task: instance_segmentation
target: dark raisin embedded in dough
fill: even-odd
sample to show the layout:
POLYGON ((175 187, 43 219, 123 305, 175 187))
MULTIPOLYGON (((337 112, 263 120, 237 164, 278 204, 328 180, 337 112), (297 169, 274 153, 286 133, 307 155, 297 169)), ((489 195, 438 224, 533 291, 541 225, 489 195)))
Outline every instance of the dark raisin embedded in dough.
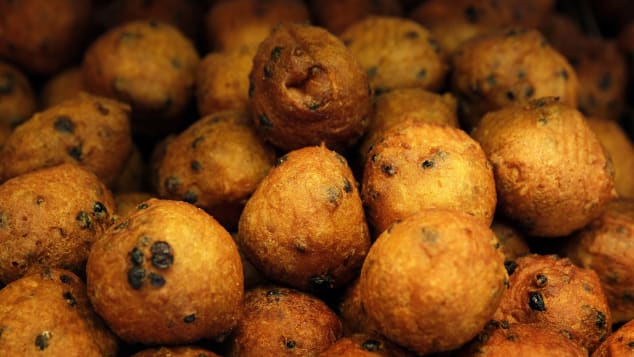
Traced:
POLYGON ((322 274, 324 275, 315 276, 310 278, 309 281, 311 287, 317 290, 324 291, 324 290, 328 290, 334 288, 334 279, 328 274, 322 274))
POLYGON ((275 47, 274 47, 270 54, 270 60, 276 62, 278 61, 281 54, 281 52, 283 49, 283 47, 277 46, 275 47))
POLYGON ((50 331, 44 331, 35 337, 35 345, 40 351, 44 350, 49 346, 49 342, 52 337, 52 335, 50 331))
POLYGON ((153 266, 160 269, 166 269, 170 267, 173 263, 174 258, 171 246, 167 242, 163 241, 157 241, 152 244, 150 250, 152 254, 151 261, 153 266))
POLYGON ((62 115, 57 117, 56 121, 54 122, 54 126, 55 130, 60 132, 67 133, 72 133, 74 130, 74 125, 70 117, 65 115, 62 115))
POLYGON ((526 72, 522 69, 518 69, 517 72, 517 78, 521 80, 523 80, 525 78, 526 72))
POLYGON ((196 160, 192 160, 190 164, 191 170, 195 173, 196 173, 200 172, 201 166, 200 162, 196 160))
POLYGON ((271 289, 273 290, 268 290, 266 293, 267 298, 272 298, 276 301, 274 302, 279 302, 280 299, 282 295, 283 295, 281 291, 277 289, 271 289))
POLYGON ((79 223, 81 229, 91 229, 92 226, 92 222, 90 216, 87 212, 83 211, 81 211, 77 214, 76 219, 79 223))
POLYGON ((427 41, 430 46, 436 52, 434 53, 438 53, 440 52, 440 48, 436 40, 430 37, 429 37, 427 41))
POLYGON ((67 275, 64 274, 60 275, 60 281, 65 284, 71 284, 72 282, 72 278, 67 275))
POLYGON ((529 98, 533 96, 534 94, 534 87, 530 86, 526 87, 526 88, 524 93, 526 98, 529 98))
POLYGON ((415 39, 419 38, 420 35, 419 34, 417 31, 409 31, 404 34, 405 38, 410 39, 415 39))
POLYGON ((5 73, 1 75, 0 76, 0 95, 7 95, 12 93, 15 87, 15 75, 12 73, 5 73))
POLYGON ((259 124, 264 128, 271 128, 273 127, 273 123, 270 120, 267 115, 263 114, 259 115, 259 124))
POLYGON ((421 167, 424 169, 427 169, 435 167, 433 166, 435 165, 433 160, 425 160, 421 163, 421 167))
POLYGON ((155 287, 160 287, 164 286, 165 282, 165 281, 164 277, 159 274, 151 272, 148 276, 149 280, 151 285, 155 287))
POLYGON ((340 199, 341 199, 342 195, 339 189, 335 187, 329 187, 327 190, 327 198, 328 202, 333 204, 337 204, 340 199))
POLYGON ((535 283, 538 287, 542 287, 546 285, 548 281, 547 277, 545 275, 541 274, 537 274, 535 277, 535 283))
POLYGON ((285 346, 286 344, 286 348, 291 349, 295 348, 296 346, 296 342, 293 340, 287 340, 285 346))
POLYGON ((75 298, 70 291, 68 291, 63 293, 63 297, 69 306, 73 307, 77 305, 77 302, 75 298))
POLYGON ((143 264, 144 260, 144 254, 139 248, 135 247, 130 252, 130 259, 131 263, 135 266, 139 266, 143 264))
POLYGON ((477 10, 475 6, 471 5, 468 5, 464 10, 464 15, 467 22, 471 23, 475 23, 478 21, 479 15, 477 10))
POLYGON ((515 99, 515 94, 514 92, 509 90, 509 91, 506 92, 506 96, 509 101, 514 101, 515 99))
POLYGON ((632 349, 634 349, 634 341, 632 341, 628 343, 627 346, 632 349))
POLYGON ((175 69, 180 69, 182 68, 182 64, 180 60, 177 58, 171 58, 170 61, 171 66, 175 69))
POLYGON ((389 176, 394 176, 396 173, 396 168, 390 164, 382 164, 381 167, 382 172, 386 175, 389 176))
POLYGON ((601 77, 598 82, 598 86, 602 91, 606 91, 611 87, 612 83, 612 78, 610 74, 611 73, 604 73, 601 77))
POLYGON ((285 154, 284 156, 282 156, 277 159, 276 160, 274 164, 276 166, 278 166, 284 163, 288 158, 285 154))
POLYGON ((370 78, 375 77, 378 71, 378 67, 377 66, 373 66, 367 69, 367 76, 370 78))
POLYGON ((344 178, 344 183, 343 187, 345 192, 348 193, 352 192, 352 186, 350 182, 347 178, 344 178))
POLYGON ((137 205, 136 209, 139 210, 145 209, 149 207, 147 203, 140 203, 142 204, 137 205))
POLYGON ((107 215, 107 209, 101 202, 97 201, 96 201, 93 206, 93 210, 94 214, 97 218, 101 218, 106 215, 107 215))
POLYGON ((183 320, 186 323, 191 323, 195 321, 196 320, 196 316, 195 314, 191 314, 186 316, 185 316, 183 320))
POLYGON ((496 85, 497 83, 496 78, 494 74, 489 74, 485 79, 486 83, 491 87, 497 86, 496 85))
POLYGON ((508 275, 512 275, 518 266, 517 263, 511 260, 512 261, 505 261, 504 264, 506 270, 508 275))
POLYGON ((68 154, 74 159, 77 161, 81 161, 82 157, 82 150, 81 146, 73 146, 68 150, 68 154))
POLYGON ((600 311, 596 311, 596 315, 595 324, 597 328, 601 330, 606 329, 607 325, 606 317, 604 313, 600 311))
POLYGON ((426 69, 421 69, 417 72, 416 77, 418 79, 424 79, 426 77, 427 73, 426 69))
POLYGON ((273 75, 273 71, 271 67, 267 64, 266 64, 263 71, 264 73, 264 78, 271 79, 273 75))
POLYGON ((196 193, 192 191, 187 191, 184 196, 183 199, 183 201, 188 202, 186 203, 194 204, 197 202, 198 198, 196 193))
POLYGON ((164 186, 166 190, 167 191, 171 193, 175 193, 178 189, 180 185, 180 182, 178 178, 174 176, 170 176, 166 178, 164 182, 164 186))
POLYGON ((364 350, 372 352, 379 351, 381 345, 380 341, 371 339, 369 340, 367 340, 361 344, 361 346, 364 350))
POLYGON ((567 80, 569 78, 569 74, 568 74, 567 70, 563 69, 560 69, 557 73, 557 75, 565 80, 567 80))
POLYGON ((143 280, 145 279, 145 269, 138 267, 135 266, 128 270, 127 276, 128 278, 128 282, 133 289, 137 290, 141 288, 143 284, 143 280))
POLYGON ((198 145, 205 139, 202 137, 196 137, 192 142, 191 147, 194 149, 198 147, 198 145))
POLYGON ((541 293, 537 292, 530 292, 529 295, 529 306, 532 310, 539 311, 545 311, 546 309, 544 301, 542 296, 541 293))
POLYGON ((108 115, 109 113, 109 109, 102 104, 101 102, 97 101, 95 104, 96 108, 100 114, 104 115, 108 115))

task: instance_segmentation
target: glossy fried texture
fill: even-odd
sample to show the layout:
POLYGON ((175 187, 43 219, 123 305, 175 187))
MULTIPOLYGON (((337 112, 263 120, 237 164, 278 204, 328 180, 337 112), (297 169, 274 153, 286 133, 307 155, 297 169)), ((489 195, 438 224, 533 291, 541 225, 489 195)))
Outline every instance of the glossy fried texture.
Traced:
POLYGON ((73 67, 57 74, 52 77, 45 83, 41 93, 42 108, 48 108, 61 103, 66 100, 74 98, 79 95, 80 92, 85 91, 85 87, 83 84, 81 70, 79 67, 73 67))
POLYGON ((564 236, 582 227, 601 214, 607 205, 615 196, 612 164, 582 114, 552 98, 541 98, 524 105, 512 106, 486 114, 472 135, 482 146, 492 164, 495 177, 499 211, 531 235, 545 237, 564 236))
POLYGON ((615 189, 620 197, 634 198, 634 162, 634 145, 623 128, 616 121, 612 120, 594 117, 588 117, 587 122, 590 127, 609 155, 613 164, 614 172, 615 189))
POLYGON ((147 344, 183 344, 206 338, 220 338, 227 335, 236 324, 240 315, 243 296, 243 272, 237 248, 228 232, 204 211, 184 202, 151 199, 137 206, 137 212, 128 215, 125 220, 110 227, 93 246, 89 256, 86 268, 88 295, 96 311, 119 337, 128 342, 137 342, 147 344))
POLYGON ((455 127, 459 127, 457 115, 457 105, 455 97, 451 93, 437 94, 418 88, 405 88, 394 90, 375 97, 373 113, 365 136, 358 149, 364 162, 368 151, 384 134, 387 130, 407 120, 411 120, 437 124, 444 124, 455 127))
POLYGON ((322 301, 308 294, 284 287, 264 286, 249 291, 245 294, 244 311, 242 317, 229 342, 228 357, 242 357, 307 356, 315 356, 335 342, 342 334, 341 322, 335 313, 322 301))
POLYGON ((402 16, 402 7, 398 0, 309 0, 311 12, 318 26, 323 27, 335 34, 340 34, 355 22, 360 21, 371 15, 386 16, 402 16))
POLYGON ((29 118, 36 111, 36 98, 28 78, 17 68, 5 62, 0 61, 0 121, 1 125, 12 126, 16 126, 29 118))
POLYGON ((277 164, 261 182, 247 203, 240 218, 237 241, 246 257, 269 279, 303 290, 320 292, 342 287, 356 276, 370 245, 370 237, 356 183, 351 171, 343 157, 335 152, 322 146, 304 148, 293 151, 278 159, 277 164))
POLYGON ((602 289, 598 276, 594 271, 577 267, 569 259, 553 256, 528 255, 515 260, 517 267, 510 276, 509 287, 505 292, 499 307, 493 316, 494 320, 512 323, 538 323, 542 329, 549 329, 563 333, 582 347, 591 352, 610 334, 612 321, 606 297, 602 289))
POLYGON ((152 348, 140 351, 130 357, 218 357, 218 355, 208 350, 201 348, 193 346, 181 346, 179 347, 164 347, 152 348))
POLYGON ((576 233, 568 243, 565 251, 567 256, 576 264, 585 268, 594 270, 599 277, 608 300, 614 323, 629 321, 634 318, 634 274, 630 265, 634 257, 634 250, 632 246, 634 239, 634 202, 630 199, 619 199, 609 204, 604 214, 576 233))
POLYGON ((381 93, 399 88, 420 88, 432 91, 440 90, 445 85, 445 78, 448 68, 442 56, 438 45, 433 35, 424 27, 414 21, 402 18, 371 16, 350 25, 340 36, 342 40, 359 61, 367 73, 371 85, 375 92, 381 93))
POLYGON ((327 349, 318 355, 318 357, 371 357, 375 356, 388 357, 413 357, 414 354, 406 351, 383 337, 367 334, 355 334, 341 338, 327 349))
POLYGON ((393 223, 406 218, 425 208, 449 208, 459 210, 475 216, 488 226, 492 222, 496 204, 495 182, 492 169, 480 145, 462 130, 452 127, 411 121, 407 121, 386 131, 381 140, 375 144, 368 154, 363 175, 362 198, 367 211, 369 221, 379 234, 393 223))
POLYGON ((34 171, 9 180, 0 185, 0 282, 8 283, 36 269, 43 267, 59 267, 72 270, 78 273, 82 271, 92 244, 108 226, 114 210, 114 202, 111 194, 103 183, 92 173, 74 164, 63 164, 58 166, 34 171))
POLYGON ((634 321, 630 321, 621 327, 607 338, 592 354, 591 357, 622 357, 631 356, 634 350, 634 321))
POLYGON ((362 135, 367 126, 371 107, 368 80, 365 72, 357 60, 338 38, 321 28, 307 25, 291 24, 283 24, 276 27, 260 45, 253 61, 253 66, 250 77, 253 88, 251 102, 254 121, 263 136, 277 147, 287 151, 324 142, 329 148, 338 149, 350 146, 362 135))
POLYGON ((198 112, 202 117, 223 110, 247 110, 249 101, 249 74, 252 68, 253 60, 257 47, 242 47, 237 49, 208 53, 198 66, 196 80, 196 92, 198 112))
POLYGON ((191 41, 173 26, 152 20, 131 22, 114 27, 95 40, 85 52, 82 67, 83 81, 88 91, 125 102, 132 106, 134 117, 133 123, 136 130, 155 135, 178 126, 183 119, 183 114, 187 106, 193 98, 196 68, 199 61, 199 57, 191 41))
POLYGON ((442 209, 425 209, 386 230, 374 243, 364 262, 360 279, 361 301, 368 318, 377 326, 380 332, 394 342, 422 355, 456 349, 477 335, 494 313, 502 297, 508 277, 504 267, 502 254, 496 249, 497 239, 491 230, 480 220, 464 212, 442 209))
POLYGON ((228 229, 233 230, 237 225, 241 210, 247 200, 274 164, 275 151, 258 136, 247 113, 242 111, 225 111, 215 113, 202 118, 173 139, 166 148, 165 156, 158 167, 158 194, 165 198, 186 201, 204 209, 228 229))
POLYGON ((274 27, 281 23, 307 23, 309 19, 308 9, 302 0, 271 0, 267 1, 253 0, 224 0, 217 1, 210 7, 205 19, 206 34, 209 48, 220 50, 236 49, 242 47, 257 47, 269 34, 274 27))
POLYGON ((0 321, 2 321, 2 337, 0 341, 0 354, 4 356, 35 356, 40 355, 77 357, 94 356, 117 357, 118 343, 117 339, 94 312, 87 297, 85 284, 70 271, 46 268, 21 278, 9 284, 0 291, 0 321))
POLYGON ((472 128, 477 125, 484 114, 512 104, 529 102, 534 99, 549 96, 559 97, 561 102, 576 108, 579 83, 573 68, 563 56, 550 46, 543 36, 536 30, 530 30, 519 28, 507 28, 507 29, 474 39, 463 44, 452 59, 453 69, 451 83, 456 95, 462 102, 462 118, 465 126, 472 128))
POLYGON ((491 224, 491 228, 501 244, 501 250, 506 260, 512 260, 525 255, 530 254, 530 250, 525 238, 514 226, 507 222, 496 218, 491 224))
POLYGON ((562 332, 549 329, 545 329, 538 325, 530 324, 509 324, 505 321, 493 321, 469 346, 458 353, 458 357, 482 356, 497 357, 520 356, 541 356, 564 357, 588 357, 588 352, 571 340, 562 332))
POLYGON ((0 57, 10 60, 29 71, 45 75, 52 74, 77 57, 87 35, 90 22, 91 0, 22 0, 20 1, 0 1, 0 57))
POLYGON ((123 103, 102 97, 83 95, 36 114, 13 131, 0 152, 0 176, 3 181, 31 171, 65 163, 77 164, 93 172, 107 185, 112 185, 122 170, 125 161, 132 152, 132 143, 129 114, 131 109, 123 103))

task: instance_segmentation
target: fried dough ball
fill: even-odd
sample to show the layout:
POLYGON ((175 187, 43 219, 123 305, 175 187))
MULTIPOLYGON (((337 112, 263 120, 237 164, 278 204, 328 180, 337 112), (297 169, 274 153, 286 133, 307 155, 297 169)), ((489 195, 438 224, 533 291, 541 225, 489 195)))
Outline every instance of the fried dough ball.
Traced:
POLYGON ((247 203, 240 218, 237 241, 246 257, 269 279, 300 289, 320 292, 344 286, 357 274, 370 245, 370 237, 356 183, 351 171, 343 157, 323 146, 317 147, 307 147, 293 151, 277 160, 277 164, 261 182, 247 203))
POLYGON ((496 250, 497 239, 493 233, 481 220, 462 212, 443 209, 425 209, 394 225, 379 236, 372 246, 364 262, 360 278, 361 301, 363 308, 371 322, 389 339, 419 354, 426 354, 455 349, 471 339, 482 329, 493 314, 501 299, 508 277, 504 267, 502 254, 496 250))
POLYGON ((119 8, 116 14, 118 22, 123 23, 138 20, 152 20, 170 23, 191 38, 195 37, 202 19, 200 2, 196 1, 168 0, 122 0, 119 8))
POLYGON ((28 173, 7 181, 0 186, 0 281, 6 283, 17 279, 34 270, 44 266, 65 268, 78 272, 82 270, 92 243, 109 225, 111 216, 114 211, 114 202, 111 194, 95 175, 74 164, 64 164, 57 166, 28 173))
POLYGON ((361 302, 361 294, 359 282, 359 278, 350 284, 343 295, 341 300, 337 306, 339 314, 342 320, 344 335, 350 335, 356 332, 368 333, 374 335, 378 334, 378 330, 367 317, 361 302))
POLYGON ((71 61, 79 52, 83 41, 88 33, 90 22, 91 0, 23 0, 21 1, 4 1, 0 2, 0 33, 0 57, 7 59, 32 72, 47 75, 52 74, 71 61))
POLYGON ((146 174, 147 168, 141 153, 137 146, 133 144, 131 153, 125 161, 122 169, 112 186, 113 192, 119 192, 140 191, 146 188, 146 174))
POLYGON ((93 172, 107 185, 112 185, 122 169, 125 161, 131 153, 132 143, 129 115, 130 109, 127 105, 111 99, 86 94, 58 105, 36 114, 13 131, 0 152, 0 174, 2 181, 41 168, 49 167, 63 163, 75 163, 93 172))
POLYGON ((188 343, 204 338, 216 338, 227 334, 236 324, 240 315, 243 296, 243 273, 238 250, 230 235, 211 217, 201 210, 185 202, 151 199, 137 206, 137 212, 128 215, 124 221, 109 228, 93 246, 89 256, 86 268, 88 295, 96 311, 119 337, 128 342, 138 342, 146 344, 169 344, 188 343))
POLYGON ((260 45, 254 59, 250 79, 252 84, 251 99, 254 121, 264 137, 280 149, 288 151, 325 142, 328 147, 335 149, 344 148, 354 143, 363 133, 367 126, 371 107, 369 89, 367 76, 357 60, 338 38, 321 28, 312 26, 295 24, 283 24, 276 27, 273 31, 260 45))
POLYGON ((634 145, 630 140, 627 134, 624 130, 616 121, 598 118, 588 117, 587 122, 609 155, 613 164, 614 170, 614 178, 616 190, 620 197, 634 198, 634 180, 631 179, 634 175, 634 145))
POLYGON ((114 197, 116 208, 115 213, 120 217, 124 217, 131 213, 136 212, 139 205, 153 197, 153 195, 149 193, 145 192, 124 192, 120 193, 115 193, 114 197))
POLYGON ((199 57, 191 41, 170 24, 151 21, 125 23, 111 29, 97 39, 85 52, 82 67, 82 77, 87 90, 97 94, 117 99, 130 104, 133 110, 135 129, 153 134, 178 126, 185 110, 193 97, 195 80, 195 72, 199 61, 199 57))
POLYGON ((327 349, 318 355, 318 357, 371 357, 375 356, 390 357, 413 357, 414 354, 406 351, 386 339, 372 335, 366 334, 353 334, 353 335, 341 338, 327 349))
POLYGON ((608 304, 597 275, 594 271, 577 267, 568 259, 555 256, 528 255, 515 260, 517 266, 510 276, 509 287, 505 292, 498 309, 493 316, 494 320, 512 323, 532 323, 539 324, 541 328, 548 329, 563 333, 582 347, 591 352, 610 334, 612 321, 608 304))
POLYGON ((57 74, 49 79, 43 86, 41 96, 41 100, 43 108, 49 108, 59 104, 66 100, 77 97, 82 91, 85 91, 85 87, 83 84, 81 70, 79 67, 74 67, 57 74))
POLYGON ((578 100, 579 109, 586 115, 603 117, 617 121, 624 108, 625 94, 627 83, 627 65, 623 54, 619 52, 616 42, 594 37, 585 37, 578 53, 574 54, 571 60, 573 64, 579 81, 578 100))
POLYGON ((607 338, 592 354, 591 357, 624 357, 631 356, 634 350, 634 321, 630 321, 621 327, 607 338))
POLYGON ((365 162, 366 155, 374 144, 379 141, 386 131, 406 120, 410 120, 458 127, 457 106, 455 97, 450 92, 442 95, 433 93, 419 88, 404 88, 394 90, 375 97, 374 108, 368 129, 359 149, 363 162, 365 162))
POLYGON ((117 356, 118 343, 116 338, 93 311, 87 296, 84 283, 70 271, 47 268, 16 280, 0 290, 0 316, 2 336, 0 340, 0 354, 4 356, 36 356, 40 355, 77 357, 96 356, 113 357, 117 356))
POLYGON ((575 263, 581 267, 594 270, 600 278, 603 289, 607 297, 614 323, 629 321, 634 318, 634 273, 630 265, 634 257, 634 201, 627 199, 619 199, 608 205, 606 212, 583 229, 575 234, 566 247, 566 255, 575 263))
POLYGON ((477 36, 486 34, 512 24, 512 12, 507 3, 485 0, 456 0, 452 1, 438 0, 429 0, 423 2, 411 12, 410 17, 430 30, 438 41, 443 52, 447 54, 453 54, 464 41, 477 36))
POLYGON ((506 260, 512 260, 522 256, 530 254, 530 249, 525 239, 520 232, 508 222, 497 219, 493 221, 490 227, 493 231, 501 244, 500 248, 506 260))
POLYGON ((7 63, 0 61, 0 124, 14 127, 26 120, 36 111, 36 101, 35 96, 29 81, 25 75, 20 72, 17 68, 7 63))
POLYGON ((545 329, 538 325, 528 324, 508 324, 508 322, 499 323, 496 321, 497 324, 486 329, 478 335, 477 339, 459 353, 460 357, 482 356, 495 357, 520 356, 546 356, 569 357, 588 357, 588 352, 572 341, 563 333, 555 330, 545 329))
POLYGON ((314 356, 327 348, 337 340, 342 334, 341 322, 335 313, 322 301, 308 294, 287 288, 271 286, 262 286, 245 293, 244 310, 242 317, 229 342, 228 357, 245 357, 252 356, 256 357, 291 356, 314 356))
POLYGON ((482 146, 492 164, 495 177, 499 211, 512 220, 529 235, 545 237, 564 236, 584 226, 603 212, 607 203, 617 196, 614 187, 612 164, 582 114, 552 98, 541 98, 524 105, 516 105, 486 114, 472 135, 482 146))
POLYGON ((130 357, 218 357, 218 355, 208 350, 202 348, 190 346, 181 346, 179 347, 161 347, 148 349, 138 352, 130 357))
POLYGON ((573 54, 579 50, 580 44, 584 42, 584 35, 578 23, 573 18, 564 14, 554 13, 549 16, 540 28, 540 30, 554 48, 567 58, 571 58, 573 54))
POLYGON ((407 121, 386 131, 382 139, 369 151, 363 174, 362 198, 367 211, 369 221, 379 234, 393 223, 403 219, 425 208, 450 208, 465 212, 476 217, 488 226, 492 222, 496 204, 495 182, 492 169, 480 145, 462 130, 453 127, 412 121, 407 121))
POLYGON ((511 28, 472 40, 462 45, 453 58, 453 73, 451 81, 456 94, 461 102, 462 116, 466 127, 475 127, 485 113, 516 103, 526 103, 533 99, 549 96, 559 97, 562 102, 576 108, 578 89, 578 80, 574 70, 564 57, 551 47, 538 31, 518 28, 511 28))
POLYGON ((198 112, 202 117, 223 110, 247 110, 249 101, 249 74, 251 70, 256 47, 243 47, 239 49, 210 53, 204 57, 198 67, 196 79, 196 92, 198 112))
POLYGON ((214 48, 218 50, 228 50, 243 47, 256 47, 266 38, 274 27, 280 23, 305 23, 309 21, 309 14, 306 5, 301 0, 271 0, 267 1, 253 0, 224 0, 215 2, 210 8, 205 19, 206 32, 209 48, 214 48))
POLYGON ((202 118, 172 140, 167 147, 165 155, 158 168, 158 193, 161 197, 178 200, 183 200, 206 210, 228 229, 236 228, 241 210, 248 198, 273 165, 275 160, 275 152, 257 134, 247 113, 242 111, 226 111, 216 113, 202 118))
POLYGON ((398 0, 309 0, 310 10, 318 25, 325 28, 335 34, 340 34, 350 26, 358 21, 360 21, 371 15, 386 16, 402 16, 402 7, 398 0))
POLYGON ((444 86, 445 78, 448 68, 440 53, 440 49, 433 36, 428 30, 414 21, 401 18, 371 16, 350 25, 340 36, 350 51, 359 61, 369 77, 370 83, 375 92, 381 93, 398 88, 421 88, 433 91, 439 90, 444 86))

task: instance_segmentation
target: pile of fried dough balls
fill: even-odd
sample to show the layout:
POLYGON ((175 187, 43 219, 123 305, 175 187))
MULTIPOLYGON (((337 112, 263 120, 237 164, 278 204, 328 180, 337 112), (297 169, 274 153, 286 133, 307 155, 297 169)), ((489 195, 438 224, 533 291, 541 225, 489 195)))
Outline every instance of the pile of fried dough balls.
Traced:
POLYGON ((586 1, 595 31, 555 0, 305 0, 150 0, 0 0, 0 356, 209 356, 466 356, 634 356, 634 149, 623 119, 633 103, 634 8, 628 1, 586 1))

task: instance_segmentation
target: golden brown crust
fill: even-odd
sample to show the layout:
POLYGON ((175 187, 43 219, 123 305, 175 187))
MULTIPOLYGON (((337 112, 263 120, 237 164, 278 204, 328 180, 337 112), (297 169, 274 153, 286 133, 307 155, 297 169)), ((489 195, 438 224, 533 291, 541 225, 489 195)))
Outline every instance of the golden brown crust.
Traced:
POLYGON ((577 267, 569 259, 552 256, 529 255, 515 260, 517 267, 510 276, 509 287, 506 291, 498 309, 493 316, 494 320, 512 323, 537 323, 543 328, 547 328, 564 333, 586 350, 592 351, 610 334, 612 321, 608 304, 597 275, 594 271, 577 267))
POLYGON ((52 0, 48 1, 32 0, 22 1, 4 1, 0 3, 0 11, 3 15, 0 19, 0 57, 8 59, 31 71, 41 74, 52 74, 69 62, 77 55, 84 39, 88 33, 88 29, 90 22, 91 0, 52 0))
POLYGON ((375 92, 380 93, 399 88, 420 88, 432 91, 440 90, 445 85, 445 76, 449 68, 444 60, 434 37, 427 29, 414 21, 402 18, 380 16, 370 16, 351 25, 339 36, 350 51, 359 61, 366 73, 375 92))
POLYGON ((123 24, 111 29, 97 39, 85 52, 82 67, 82 75, 85 86, 91 92, 126 102, 132 106, 134 115, 133 123, 138 130, 145 130, 151 134, 177 126, 182 119, 182 114, 193 97, 195 80, 195 71, 199 61, 199 57, 191 41, 170 24, 153 21, 139 21, 123 24))
POLYGON ((568 243, 566 250, 566 255, 579 266, 594 270, 600 279, 610 307, 614 323, 629 321, 634 318, 634 276, 632 272, 631 263, 634 259, 634 251, 631 246, 634 241, 634 201, 626 199, 619 199, 609 204, 605 213, 576 234, 568 243))
POLYGON ((616 195, 613 184, 613 170, 610 162, 594 133, 590 129, 581 113, 549 97, 532 101, 526 105, 516 105, 486 114, 472 135, 482 146, 493 166, 495 176, 499 211, 516 223, 530 235, 547 237, 562 236, 582 227, 601 214, 606 206, 616 195))
POLYGON ((532 99, 553 96, 559 97, 562 102, 576 108, 579 83, 574 70, 564 57, 551 47, 537 30, 530 30, 519 28, 509 28, 465 42, 457 51, 452 60, 454 70, 451 81, 456 95, 461 101, 462 117, 467 127, 475 127, 485 113, 516 103, 526 103, 532 99))
POLYGON ((254 121, 264 137, 283 150, 291 150, 324 142, 328 147, 336 149, 348 147, 359 138, 367 127, 371 106, 367 76, 356 59, 340 40, 325 30, 314 26, 293 24, 281 24, 261 43, 255 56, 250 77, 253 87, 251 101, 254 121))
POLYGON ((107 228, 114 210, 114 202, 111 194, 95 175, 74 164, 63 164, 58 166, 28 173, 7 181, 0 186, 0 264, 0 282, 10 282, 33 270, 45 266, 66 268, 78 272, 82 271, 92 242, 107 228))
POLYGON ((271 286, 264 286, 253 289, 245 294, 244 310, 243 315, 229 342, 228 357, 242 357, 307 356, 315 356, 336 341, 342 334, 341 323, 335 313, 327 307, 325 303, 311 295, 287 288, 271 286))
POLYGON ((386 16, 398 16, 402 15, 402 7, 398 0, 309 0, 311 13, 318 25, 325 28, 335 34, 340 34, 355 22, 360 21, 371 15, 386 16))
POLYGON ((36 101, 34 93, 29 81, 26 76, 15 67, 7 63, 0 61, 0 124, 8 126, 16 126, 29 118, 36 111, 36 101))
POLYGON ((458 348, 477 334, 491 317, 502 297, 508 277, 504 267, 502 254, 496 250, 497 239, 491 230, 478 219, 463 212, 440 209, 425 209, 386 230, 373 244, 364 263, 360 278, 361 300, 368 317, 378 328, 380 332, 393 341, 420 354, 426 354, 458 348))
POLYGON ((242 111, 223 111, 206 116, 193 124, 169 143, 165 155, 158 168, 158 193, 161 197, 189 202, 206 210, 228 229, 234 229, 237 225, 241 210, 248 198, 273 165, 275 158, 275 151, 258 136, 247 113, 242 111))
POLYGON ((344 158, 323 146, 301 148, 278 159, 278 166, 272 169, 262 181, 247 203, 240 219, 237 241, 246 257, 269 279, 304 290, 323 291, 344 286, 357 274, 370 245, 369 233, 355 180, 344 158))
POLYGON ((512 260, 525 255, 530 254, 530 250, 526 240, 522 234, 511 224, 505 221, 496 218, 491 224, 491 228, 501 244, 501 250, 506 260, 512 260))
POLYGON ((201 348, 193 346, 181 346, 179 347, 161 347, 148 349, 138 352, 130 357, 218 357, 218 355, 208 350, 201 348))
POLYGON ((341 338, 327 349, 319 354, 318 357, 371 357, 375 356, 388 357, 413 357, 414 354, 406 351, 396 345, 385 338, 369 334, 363 334, 359 333, 341 338))
POLYGON ((130 110, 127 105, 110 99, 85 94, 81 96, 45 110, 36 114, 13 131, 0 152, 0 174, 2 181, 38 169, 66 163, 75 163, 93 172, 107 185, 111 185, 122 170, 125 161, 131 153, 132 144, 129 114, 130 110))
POLYGON ((204 338, 218 338, 227 334, 236 324, 240 315, 243 295, 243 273, 238 251, 230 235, 216 221, 201 210, 183 202, 152 199, 137 206, 137 212, 129 215, 122 223, 110 227, 93 246, 86 267, 88 294, 95 309, 117 335, 125 341, 149 344, 167 344, 188 343, 204 338))
POLYGON ((299 0, 270 0, 265 2, 258 0, 231 0, 227 1, 218 1, 210 7, 205 19, 205 27, 209 48, 220 50, 228 50, 243 47, 256 47, 265 39, 277 24, 286 22, 293 23, 306 23, 309 19, 309 14, 305 4, 299 0))
POLYGON ((631 356, 634 350, 634 321, 630 321, 621 327, 607 338, 592 354, 591 357, 624 357, 631 356))
POLYGON ((0 291, 0 330, 2 334, 0 341, 0 354, 4 356, 32 356, 41 355, 78 357, 91 356, 116 357, 119 342, 93 311, 87 296, 85 286, 79 278, 69 271, 46 268, 24 277, 9 284, 0 291))
POLYGON ((154 196, 150 193, 142 192, 123 192, 121 193, 115 193, 114 198, 116 206, 116 213, 120 218, 126 216, 131 213, 136 212, 138 205, 148 200, 154 196))
POLYGON ((492 222, 496 204, 495 182, 492 169, 480 145, 462 130, 453 127, 412 121, 407 121, 386 131, 382 138, 368 153, 363 176, 363 185, 362 198, 367 211, 369 221, 374 227, 377 233, 383 232, 390 224, 406 218, 424 208, 451 208, 471 214, 487 225, 492 222))
POLYGON ((496 357, 521 356, 541 356, 564 357, 588 357, 588 352, 571 340, 563 333, 555 330, 545 329, 542 326, 530 324, 509 324, 506 322, 491 321, 493 322, 482 332, 478 336, 475 340, 458 354, 461 357, 481 356, 496 357))
POLYGON ((49 79, 44 85, 42 89, 41 96, 42 108, 49 108, 59 104, 66 100, 77 97, 85 88, 82 81, 81 69, 78 67, 73 67, 57 74, 49 79))
POLYGON ((605 119, 588 117, 587 122, 609 155, 611 159, 614 169, 614 178, 616 190, 620 197, 634 198, 634 145, 629 138, 627 134, 617 121, 605 119))
POLYGON ((198 111, 202 117, 223 110, 247 110, 249 101, 249 74, 251 70, 256 47, 243 47, 239 49, 210 53, 202 60, 197 69, 196 88, 198 111))

